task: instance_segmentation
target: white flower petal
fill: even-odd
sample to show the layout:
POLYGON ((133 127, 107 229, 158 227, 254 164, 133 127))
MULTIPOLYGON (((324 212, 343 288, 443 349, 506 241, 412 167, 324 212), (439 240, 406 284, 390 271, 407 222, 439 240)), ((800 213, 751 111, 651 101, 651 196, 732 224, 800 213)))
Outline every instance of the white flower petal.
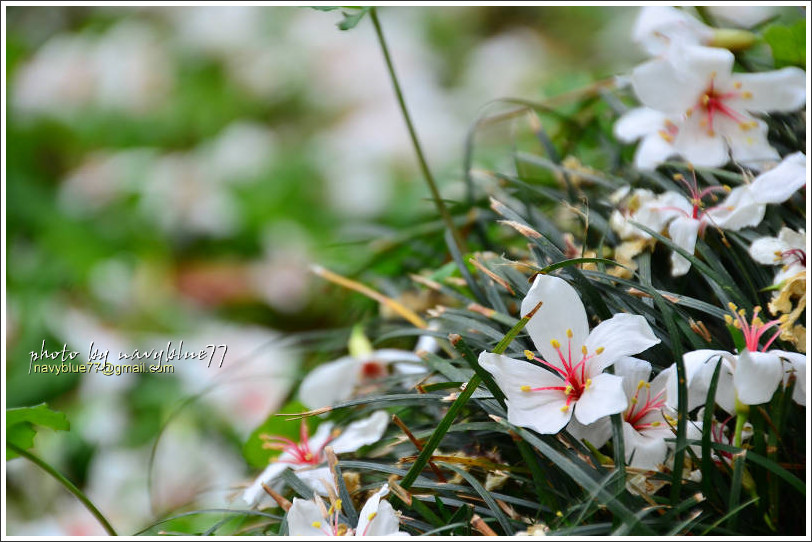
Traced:
POLYGON ((328 496, 329 493, 325 484, 335 490, 335 485, 330 467, 319 467, 313 468, 308 466, 303 468, 295 469, 296 476, 317 494, 323 496, 328 496))
POLYGON ((798 152, 788 156, 776 167, 758 176, 750 186, 753 198, 758 203, 766 204, 775 203, 782 203, 788 199, 797 191, 806 184, 806 158, 803 153, 798 152))
POLYGON ((422 363, 422 359, 415 353, 410 351, 395 349, 379 349, 361 357, 361 362, 378 362, 384 364, 389 364, 395 362, 415 362, 422 363))
POLYGON ((733 231, 748 227, 757 226, 763 219, 766 209, 765 205, 756 201, 752 186, 745 185, 733 188, 723 202, 707 211, 705 220, 717 227, 733 231))
POLYGON ((579 441, 585 440, 597 448, 601 448, 612 436, 612 430, 611 419, 608 417, 601 418, 589 425, 585 425, 579 422, 574 415, 566 427, 567 432, 579 441))
POLYGON ((796 379, 792 397, 794 401, 803 406, 806 406, 806 355, 798 353, 776 350, 769 351, 777 355, 785 361, 783 377, 783 384, 786 388, 790 375, 794 373, 796 379))
POLYGON ((786 244, 775 237, 762 237, 753 241, 748 252, 755 261, 767 265, 777 265, 782 263, 781 253, 788 249, 786 244))
POLYGON ((359 378, 359 368, 361 363, 358 358, 347 356, 334 361, 323 364, 315 368, 305 376, 299 389, 299 400, 310 409, 315 409, 333 405, 339 402, 348 400, 351 396, 359 378))
POLYGON ((658 55, 666 51, 673 42, 678 40, 697 43, 709 41, 714 33, 711 29, 685 12, 669 6, 652 5, 641 8, 632 31, 632 37, 634 41, 641 44, 650 55, 658 55))
POLYGON ((602 417, 621 412, 627 408, 628 400, 623 389, 623 378, 614 375, 603 373, 593 377, 591 385, 582 394, 575 405, 575 416, 579 422, 585 425, 592 424, 602 417))
POLYGON ((600 346, 604 349, 601 353, 596 355, 588 365, 591 375, 601 371, 622 357, 639 353, 659 343, 660 339, 655 336, 648 323, 643 316, 619 313, 595 327, 585 343, 589 355, 593 355, 600 346))
POLYGON ((571 416, 572 408, 562 412, 561 407, 565 405, 566 399, 563 391, 555 390, 531 392, 521 390, 522 386, 539 387, 557 387, 564 386, 564 380, 548 371, 525 361, 521 361, 497 354, 483 352, 479 358, 479 364, 494 376, 495 381, 505 395, 508 409, 508 421, 514 425, 531 428, 542 434, 556 433, 567 424, 571 416))
POLYGON ((387 485, 385 483, 381 488, 366 501, 359 514, 359 520, 357 526, 357 535, 364 535, 366 532, 370 522, 374 517, 378 510, 378 506, 382 497, 388 494, 389 490, 387 485))
POLYGON ((388 488, 385 484, 380 490, 367 500, 359 515, 359 519, 355 535, 358 536, 410 536, 405 532, 399 531, 399 520, 392 507, 387 501, 380 499, 388 493, 388 488))
POLYGON ((796 110, 803 107, 806 102, 806 86, 807 76, 803 69, 795 67, 787 67, 782 69, 768 72, 734 74, 731 80, 741 83, 741 92, 750 92, 750 97, 731 100, 731 105, 737 109, 744 109, 755 112, 787 112, 796 110))
POLYGON ((711 136, 708 127, 702 123, 707 121, 699 111, 681 123, 673 144, 674 149, 689 162, 698 167, 719 167, 725 165, 729 160, 729 152, 725 141, 721 134, 715 130, 711 136))
POLYGON ((797 232, 787 227, 782 227, 777 238, 786 245, 787 249, 798 249, 805 250, 806 244, 806 235, 803 229, 797 232))
POLYGON ((355 451, 363 446, 374 443, 380 440, 384 433, 389 423, 390 417, 388 413, 384 411, 377 411, 370 416, 366 418, 349 424, 337 438, 330 443, 335 453, 346 453, 355 451))
POLYGON ((693 83, 692 87, 683 89, 684 91, 693 93, 694 98, 693 102, 689 107, 698 103, 701 94, 708 90, 712 78, 717 86, 723 87, 729 78, 733 67, 735 57, 729 50, 712 47, 706 47, 689 43, 676 43, 669 57, 673 65, 675 71, 680 72, 681 76, 693 83))
MULTIPOLYGON (((698 406, 705 404, 709 387, 710 379, 720 359, 726 360, 725 365, 729 366, 728 358, 734 358, 731 354, 725 351, 704 349, 688 352, 683 355, 683 362, 686 374, 686 386, 688 393, 688 410, 692 410, 698 406)), ((673 365, 667 369, 666 396, 666 405, 673 409, 678 409, 677 394, 677 375, 676 366, 673 365)), ((717 388, 717 402, 719 402, 721 384, 717 388)), ((732 379, 732 371, 727 371, 730 375, 732 379)), ((721 378, 726 371, 722 370, 721 378)))
POLYGON ((658 127, 662 126, 667 118, 667 116, 661 112, 647 107, 639 107, 630 110, 622 115, 615 123, 613 129, 615 135, 621 142, 630 143, 647 135, 652 133, 656 133, 658 127))
POLYGON ((678 153, 673 144, 665 139, 657 131, 644 137, 635 153, 635 166, 641 170, 654 170, 659 165, 678 153))
POLYGON ((614 374, 623 378, 623 382, 624 392, 628 398, 633 397, 638 387, 639 381, 648 382, 651 374, 651 364, 647 361, 632 357, 622 357, 615 362, 614 369, 614 374))
POLYGON ((778 355, 772 352, 751 352, 746 349, 739 354, 733 377, 733 381, 739 400, 747 405, 767 403, 772 397, 782 379, 783 374, 781 361, 778 355))
POLYGON ((526 329, 542 358, 548 362, 562 367, 559 355, 549 342, 554 339, 560 342, 562 351, 566 352, 568 342, 566 330, 572 330, 573 336, 571 343, 573 351, 580 357, 580 350, 589 333, 587 317, 582 301, 575 289, 562 279, 548 275, 538 275, 521 305, 521 314, 526 315, 540 302, 544 303, 526 325, 526 329))
POLYGON ((290 536, 300 536, 323 537, 329 532, 327 522, 322 516, 320 509, 314 502, 296 497, 294 497, 292 506, 288 512, 287 517, 288 528, 290 536), (324 529, 314 526, 321 525, 324 529))
POLYGON ((314 453, 322 449, 328 442, 331 439, 334 425, 333 422, 322 422, 318 427, 316 431, 308 440, 308 446, 314 453))
POLYGON ((733 161, 749 166, 756 167, 761 163, 779 160, 779 154, 770 144, 767 137, 768 127, 763 120, 746 120, 741 122, 756 122, 756 127, 745 125, 744 129, 740 123, 726 118, 719 118, 717 124, 717 130, 722 133, 730 149, 733 161))
MULTIPOLYGON (((674 243, 685 250, 690 254, 694 253, 695 246, 701 221, 689 217, 679 216, 672 221, 669 225, 669 235, 674 243)), ((686 258, 674 251, 671 256, 672 268, 672 276, 680 276, 686 274, 691 266, 690 261, 686 258)))
POLYGON ((657 58, 641 64, 634 69, 631 76, 631 80, 634 91, 641 103, 645 106, 670 115, 680 115, 695 104, 702 90, 703 83, 691 73, 678 71, 668 60, 657 58))
POLYGON ((657 470, 658 466, 664 462, 667 454, 668 448, 662 431, 654 432, 639 432, 630 424, 624 421, 623 428, 625 457, 627 462, 631 467, 650 470, 657 470))
POLYGON ((264 470, 247 489, 243 492, 242 497, 245 502, 250 506, 256 505, 266 493, 262 487, 262 484, 270 485, 272 481, 291 466, 287 463, 276 461, 269 464, 264 470))

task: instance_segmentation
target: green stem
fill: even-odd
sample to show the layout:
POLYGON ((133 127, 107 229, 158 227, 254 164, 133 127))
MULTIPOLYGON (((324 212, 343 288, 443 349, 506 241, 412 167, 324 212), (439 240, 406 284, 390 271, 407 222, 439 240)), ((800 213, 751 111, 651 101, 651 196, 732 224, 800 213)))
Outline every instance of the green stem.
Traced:
POLYGON ((742 403, 736 397, 735 403, 736 415, 737 413, 734 437, 734 446, 741 448, 742 444, 742 435, 744 426, 749 416, 749 406, 742 403))
POLYGON ((426 160, 405 102, 401 87, 399 83, 389 51, 378 17, 376 8, 372 7, 370 14, 380 46, 382 50, 390 77, 393 85, 400 108, 408 129, 413 146, 423 175, 431 191, 432 197, 444 223, 449 230, 460 253, 465 253, 465 243, 455 225, 451 216, 442 199, 426 160))
POLYGON ((110 536, 117 536, 116 532, 107 520, 103 515, 80 489, 79 489, 69 480, 47 463, 38 457, 21 448, 13 443, 7 442, 7 448, 11 450, 20 456, 24 457, 38 466, 57 480, 69 491, 81 501, 94 517, 98 520, 110 536))

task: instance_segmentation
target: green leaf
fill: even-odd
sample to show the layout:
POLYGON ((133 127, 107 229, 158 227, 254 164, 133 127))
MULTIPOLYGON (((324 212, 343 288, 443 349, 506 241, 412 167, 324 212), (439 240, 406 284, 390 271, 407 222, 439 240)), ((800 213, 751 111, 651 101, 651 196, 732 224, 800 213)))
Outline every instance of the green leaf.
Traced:
POLYGON ((8 427, 23 422, 27 422, 44 427, 48 427, 57 430, 69 431, 70 427, 69 423, 64 413, 51 410, 45 402, 34 407, 26 407, 7 409, 6 414, 6 423, 8 427))
MULTIPOLYGON (((263 434, 285 437, 297 443, 300 439, 301 420, 289 420, 277 414, 296 414, 308 410, 306 406, 295 399, 283 406, 277 413, 273 413, 258 427, 252 432, 243 447, 243 456, 252 467, 262 468, 266 467, 270 459, 279 455, 282 450, 269 450, 262 447, 264 441, 259 436, 263 434)), ((311 435, 318 423, 318 419, 314 417, 308 417, 305 422, 311 435)))
MULTIPOLYGON (((34 447, 35 426, 45 427, 57 430, 70 431, 70 425, 64 413, 51 410, 45 402, 34 407, 26 407, 6 409, 6 438, 8 443, 12 443, 25 450, 34 447)), ((7 448, 7 460, 18 457, 16 453, 7 448)))
POLYGON ((791 66, 805 67, 806 63, 806 29, 805 20, 801 19, 791 26, 787 26, 775 24, 768 27, 764 33, 764 38, 772 50, 776 68, 791 66))
POLYGON ((345 11, 343 13, 344 19, 337 24, 338 28, 345 31, 353 28, 363 19, 366 14, 370 11, 371 7, 367 6, 368 7, 356 8, 352 8, 356 11, 349 13, 345 11))

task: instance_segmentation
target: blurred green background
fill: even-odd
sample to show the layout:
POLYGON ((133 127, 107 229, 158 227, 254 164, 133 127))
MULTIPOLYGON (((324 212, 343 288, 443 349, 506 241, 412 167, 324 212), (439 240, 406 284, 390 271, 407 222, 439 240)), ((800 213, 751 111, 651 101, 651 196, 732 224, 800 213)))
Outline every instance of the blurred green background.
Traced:
MULTIPOLYGON (((224 506, 253 475, 240 454, 246 435, 284 401, 307 365, 342 355, 351 325, 378 313, 375 303, 328 285, 307 271, 312 262, 363 279, 375 271, 377 288, 396 296, 407 272, 446 262, 446 247, 434 237, 409 239, 407 253, 389 250, 405 231, 441 229, 419 172, 371 24, 367 19, 349 32, 336 29, 341 14, 294 7, 8 7, 7 14, 7 200, 7 338, 5 357, 7 408, 46 402, 69 415, 70 433, 40 432, 34 450, 85 490, 122 534, 135 532, 155 518, 193 506, 224 506), (188 349, 227 343, 229 350, 223 368, 187 361, 176 364, 175 375, 126 375, 28 374, 31 350, 69 348, 85 357, 91 343, 114 354, 184 340, 188 349)), ((540 100, 628 70, 643 57, 628 36, 637 8, 581 7, 402 7, 381 9, 380 16, 416 127, 445 198, 463 200, 462 161, 465 137, 476 118, 492 100, 509 96, 540 100)), ((20 458, 8 463, 8 534, 104 534, 92 517, 56 483, 20 458)), ((494 139, 510 146, 509 130, 494 139)))

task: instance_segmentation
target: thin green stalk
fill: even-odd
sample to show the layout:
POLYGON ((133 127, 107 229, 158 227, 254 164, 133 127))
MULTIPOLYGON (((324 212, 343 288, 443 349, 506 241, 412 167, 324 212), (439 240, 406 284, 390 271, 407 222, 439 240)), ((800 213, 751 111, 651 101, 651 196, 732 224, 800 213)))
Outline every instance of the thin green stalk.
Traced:
POLYGON ((446 226, 451 233, 455 243, 460 253, 466 253, 466 245, 455 225, 451 216, 442 199, 424 155, 409 113, 406 104, 382 30, 377 13, 377 8, 372 7, 370 14, 379 43, 381 47, 398 102, 409 132, 412 143, 423 175, 428 185, 437 208, 446 226))
POLYGON ((38 457, 10 442, 7 442, 7 448, 24 457, 42 469, 53 477, 58 481, 69 491, 81 501, 94 517, 98 520, 110 536, 117 536, 116 532, 104 516, 81 490, 50 465, 38 457))

